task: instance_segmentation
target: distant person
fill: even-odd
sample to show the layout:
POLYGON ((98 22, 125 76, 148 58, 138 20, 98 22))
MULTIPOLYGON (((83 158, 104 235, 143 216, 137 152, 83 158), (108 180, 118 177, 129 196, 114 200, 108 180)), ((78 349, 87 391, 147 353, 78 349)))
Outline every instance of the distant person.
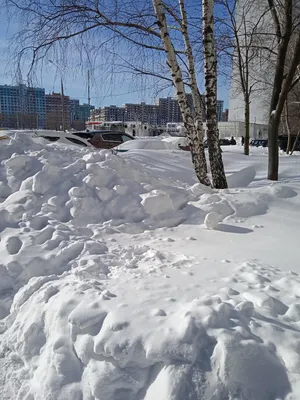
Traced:
POLYGON ((242 147, 244 145, 245 141, 245 140, 244 136, 241 137, 241 141, 242 147))
POLYGON ((230 142, 231 145, 236 145, 236 141, 232 135, 230 142))

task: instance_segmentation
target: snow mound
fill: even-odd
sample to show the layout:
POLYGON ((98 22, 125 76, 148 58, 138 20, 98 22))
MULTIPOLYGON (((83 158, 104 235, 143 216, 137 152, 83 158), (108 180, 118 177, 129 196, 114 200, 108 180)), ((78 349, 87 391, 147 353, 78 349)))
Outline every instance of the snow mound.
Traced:
POLYGON ((4 394, 10 393, 11 398, 30 399, 136 399, 153 400, 159 399, 210 398, 221 400, 228 398, 246 400, 284 399, 292 389, 288 373, 298 373, 300 360, 299 333, 294 324, 299 318, 299 305, 291 302, 290 288, 298 293, 300 281, 298 276, 290 277, 269 266, 252 263, 243 263, 231 277, 219 279, 219 288, 206 281, 206 296, 196 296, 198 290, 164 284, 163 293, 157 281, 145 281, 158 308, 153 308, 153 303, 145 292, 137 298, 127 296, 118 284, 107 290, 106 283, 93 279, 78 279, 72 272, 63 277, 34 278, 18 293, 12 306, 13 312, 2 324, 1 352, 10 366, 10 384, 4 387, 4 394), (189 301, 177 303, 176 295, 189 291, 189 301), (264 291, 254 291, 250 299, 246 288, 250 282, 264 291))
POLYGON ((117 149, 122 151, 135 150, 139 149, 140 150, 156 150, 154 151, 163 150, 171 150, 172 148, 171 144, 170 144, 166 141, 162 140, 158 140, 153 138, 154 139, 140 139, 132 140, 122 143, 124 144, 119 145, 117 149))
MULTIPOLYGON (((10 140, 10 144, 1 148, 2 162, 0 173, 2 184, 1 196, 3 200, 0 211, 7 212, 5 219, 8 224, 21 222, 26 226, 31 223, 34 215, 38 216, 42 214, 47 217, 50 223, 54 220, 64 223, 71 222, 77 226, 84 226, 88 224, 114 221, 114 225, 120 225, 124 223, 142 223, 147 219, 151 226, 151 218, 154 214, 152 208, 147 206, 149 201, 143 201, 143 197, 146 193, 155 198, 156 194, 155 190, 160 189, 160 195, 156 214, 180 211, 189 200, 184 190, 174 188, 171 184, 171 180, 158 183, 153 187, 153 179, 131 162, 113 155, 107 151, 94 151, 78 149, 70 149, 53 145, 43 146, 33 142, 29 136, 19 134, 10 140)), ((152 141, 157 143, 161 141, 152 141)))
POLYGON ((184 146, 188 146, 188 141, 186 137, 170 137, 166 138, 161 139, 163 140, 161 141, 166 142, 175 150, 178 150, 179 148, 179 146, 186 147, 184 146))
POLYGON ((220 218, 220 217, 217 213, 211 212, 207 214, 204 221, 204 224, 206 228, 212 230, 217 228, 220 218))
MULTIPOLYGON (((79 267, 85 270, 87 275, 99 266, 99 275, 106 277, 112 269, 107 261, 107 245, 102 238, 103 234, 108 234, 120 232, 135 234, 162 227, 174 227, 183 222, 203 224, 206 215, 216 213, 220 222, 226 218, 244 218, 266 213, 271 202, 278 197, 285 198, 293 197, 297 194, 289 187, 280 185, 259 189, 252 189, 251 195, 238 189, 230 191, 216 191, 199 184, 191 186, 178 182, 175 186, 173 177, 159 176, 153 167, 142 166, 133 159, 114 155, 108 151, 98 151, 52 144, 44 145, 32 138, 28 134, 20 133, 14 135, 1 146, 0 185, 0 229, 2 236, 0 243, 0 251, 4 259, 0 267, 0 312, 2 316, 7 315, 14 295, 31 277, 57 275, 79 267)), ((215 223, 209 225, 216 227, 215 223)))
MULTIPOLYGON (((208 231, 202 230, 194 243, 198 254, 193 256, 180 252, 180 246, 190 246, 195 238, 189 234, 188 224, 199 227, 205 222, 207 227, 216 228, 217 220, 246 218, 266 213, 274 200, 291 205, 297 193, 287 185, 280 184, 258 188, 215 190, 177 178, 193 175, 190 167, 181 168, 181 162, 187 155, 183 151, 160 153, 160 162, 155 152, 129 152, 117 157, 108 151, 98 151, 53 144, 43 144, 24 133, 15 135, 1 146, 0 184, 0 319, 0 384, 1 400, 67 400, 129 400, 236 399, 243 400, 292 399, 291 391, 299 394, 300 339, 299 276, 254 261, 236 265, 225 257, 211 268, 199 256, 208 231), (182 242, 176 238, 175 231, 181 222, 186 230, 182 242), (168 232, 157 247, 154 242, 163 231, 168 232), (173 163, 168 171, 165 167, 173 156, 173 163), (176 163, 177 169, 170 173, 176 163)), ((222 228, 215 234, 222 235, 222 228)))
POLYGON ((254 167, 250 166, 252 167, 247 167, 239 171, 234 173, 227 177, 228 188, 229 187, 230 188, 247 187, 254 179, 256 175, 256 171, 254 167))

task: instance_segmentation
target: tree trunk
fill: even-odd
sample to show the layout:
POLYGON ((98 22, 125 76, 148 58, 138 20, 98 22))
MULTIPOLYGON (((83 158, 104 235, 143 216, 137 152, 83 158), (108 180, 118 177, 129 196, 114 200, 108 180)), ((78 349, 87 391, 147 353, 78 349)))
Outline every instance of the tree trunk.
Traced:
POLYGON ((268 127, 268 180, 278 181, 278 168, 279 164, 278 145, 279 120, 274 111, 270 117, 268 127))
POLYGON ((219 141, 219 137, 217 115, 217 63, 214 42, 214 21, 213 14, 214 0, 202 0, 203 29, 204 60, 205 74, 206 100, 207 126, 207 133, 209 157, 213 182, 213 186, 220 189, 228 188, 227 184, 219 141))
POLYGON ((296 146, 297 143, 300 136, 300 128, 298 128, 297 135, 293 144, 290 155, 292 155, 295 150, 296 146))
POLYGON ((207 186, 211 186, 210 181, 207 175, 207 168, 204 150, 200 143, 196 128, 187 99, 184 82, 183 81, 181 69, 178 63, 175 50, 169 34, 162 0, 153 0, 153 5, 161 38, 167 57, 167 64, 171 73, 174 86, 175 86, 179 104, 182 115, 185 128, 187 133, 187 137, 191 151, 192 160, 195 170, 199 182, 207 186))
POLYGON ((288 139, 287 143, 286 154, 289 154, 291 149, 291 131, 289 119, 288 106, 288 99, 286 99, 284 107, 284 123, 286 128, 288 139))
POLYGON ((293 27, 292 20, 293 3, 292 0, 287 0, 283 3, 282 22, 282 30, 281 27, 276 8, 273 0, 268 0, 275 27, 278 44, 278 49, 270 106, 270 110, 268 126, 268 179, 273 180, 278 180, 278 169, 279 165, 278 146, 278 135, 280 119, 284 104, 291 86, 296 69, 299 63, 299 57, 300 40, 299 36, 292 57, 291 66, 286 74, 285 73, 286 57, 293 27))
MULTIPOLYGON (((195 127, 197 134, 196 152, 200 153, 202 158, 206 160, 205 156, 204 145, 204 132, 202 118, 202 105, 200 93, 198 88, 196 75, 194 58, 192 50, 192 46, 190 40, 188 30, 188 25, 187 16, 185 8, 184 0, 179 0, 180 11, 182 16, 181 29, 185 45, 187 55, 188 63, 189 78, 191 87, 191 92, 194 106, 195 110, 195 127)), ((206 171, 207 173, 207 164, 205 164, 206 171)))
POLYGON ((244 150, 244 154, 248 156, 249 155, 249 151, 250 133, 250 103, 248 95, 247 97, 246 95, 244 100, 245 104, 245 133, 244 150))

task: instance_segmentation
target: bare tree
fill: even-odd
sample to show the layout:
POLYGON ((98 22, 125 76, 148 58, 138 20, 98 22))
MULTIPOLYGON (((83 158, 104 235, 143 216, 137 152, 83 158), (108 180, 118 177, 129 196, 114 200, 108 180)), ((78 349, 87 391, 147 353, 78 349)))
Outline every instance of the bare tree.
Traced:
POLYGON ((290 114, 288 104, 288 98, 287 98, 284 104, 284 109, 282 115, 282 121, 283 129, 287 134, 288 138, 287 143, 286 154, 289 154, 291 149, 291 133, 290 114))
POLYGON ((285 148, 286 154, 293 154, 296 147, 299 136, 299 124, 300 110, 299 106, 300 102, 300 85, 296 84, 292 89, 288 95, 286 101, 285 101, 281 119, 281 125, 284 133, 287 137, 286 150, 285 148))
POLYGON ((244 109, 245 133, 244 154, 249 156, 250 126, 251 119, 250 110, 250 105, 255 92, 263 95, 264 90, 268 82, 266 78, 264 65, 268 59, 274 55, 274 34, 269 34, 267 22, 269 10, 267 6, 259 4, 255 1, 251 0, 218 0, 218 4, 222 9, 221 17, 218 17, 219 52, 224 56, 229 56, 232 62, 232 66, 231 81, 237 85, 237 91, 243 95, 244 109), (262 77, 261 70, 264 74, 262 77))
POLYGON ((210 163, 214 184, 218 188, 227 188, 227 184, 219 142, 219 137, 217 113, 217 61, 214 43, 214 0, 203 0, 202 3, 203 29, 203 44, 204 50, 205 72, 206 100, 207 130, 208 147, 210 163))
POLYGON ((268 179, 273 180, 278 180, 279 155, 278 154, 278 135, 280 122, 282 113, 288 94, 299 79, 297 75, 297 69, 300 63, 300 41, 299 18, 299 10, 294 5, 293 0, 285 0, 281 2, 274 0, 267 0, 272 17, 277 40, 277 54, 270 108, 268 127, 268 145, 269 149, 268 170, 268 179))
MULTIPOLYGON (((157 21, 152 2, 140 2, 133 0, 123 3, 112 0, 108 3, 104 3, 73 0, 67 0, 63 3, 45 3, 41 0, 34 2, 30 0, 7 0, 13 12, 23 23, 25 28, 17 33, 15 43, 19 46, 17 53, 19 58, 24 55, 29 55, 32 61, 32 67, 42 60, 48 58, 49 54, 61 46, 64 54, 67 46, 78 49, 86 48, 88 53, 92 46, 96 49, 103 45, 110 56, 112 47, 114 47, 112 59, 114 70, 118 67, 118 72, 122 73, 125 69, 142 76, 147 75, 173 83, 178 93, 174 77, 167 78, 165 73, 159 71, 159 65, 163 58, 165 50, 162 44, 160 31, 157 27, 157 21), (134 56, 135 62, 131 63, 134 56), (142 52, 143 57, 139 57, 142 52)), ((179 102, 185 125, 190 127, 187 129, 193 161, 198 179, 203 184, 210 185, 203 146, 203 131, 202 124, 198 124, 198 133, 197 137, 191 132, 195 130, 194 118, 191 114, 179 98, 179 102)), ((184 59, 187 50, 173 47, 175 56, 178 57, 178 67, 181 68, 182 84, 183 88, 190 86, 189 69, 184 59)), ((183 44, 177 40, 176 46, 183 44)), ((164 3, 162 10, 166 11, 164 3)), ((98 52, 93 50, 93 54, 98 52)))
MULTIPOLYGON (((209 7, 205 3, 202 10, 206 18, 203 18, 204 46, 205 74, 207 107, 207 125, 208 147, 212 178, 214 187, 219 188, 227 188, 227 184, 219 141, 219 136, 217 124, 217 79, 216 56, 214 46, 214 23, 213 8, 214 0, 209 7)), ((205 159, 203 143, 202 106, 202 101, 197 83, 194 57, 190 37, 188 30, 188 19, 184 0, 179 0, 179 5, 181 18, 174 12, 173 8, 169 7, 164 3, 160 3, 179 25, 184 41, 187 59, 187 68, 189 79, 191 92, 195 109, 194 121, 195 131, 192 142, 196 153, 200 159, 205 159)), ((181 85, 181 77, 176 76, 174 71, 178 71, 179 65, 175 59, 169 56, 170 43, 165 43, 171 39, 168 31, 162 33, 162 38, 167 54, 168 64, 171 70, 172 76, 175 80, 175 85, 181 85)), ((180 86, 177 90, 177 94, 179 99, 184 88, 180 86)), ((158 3, 154 1, 154 5, 158 19, 157 11, 158 3)), ((183 106, 182 115, 186 114, 186 108, 183 106)), ((186 119, 184 119, 187 129, 191 129, 191 125, 186 125, 186 119)), ((180 104, 184 105, 185 101, 178 100, 180 104)))

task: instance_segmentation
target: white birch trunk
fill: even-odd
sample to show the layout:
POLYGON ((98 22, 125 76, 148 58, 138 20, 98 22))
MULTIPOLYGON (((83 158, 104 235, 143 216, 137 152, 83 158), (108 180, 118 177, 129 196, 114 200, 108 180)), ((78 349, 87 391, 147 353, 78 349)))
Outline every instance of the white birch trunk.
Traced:
POLYGON ((191 149, 192 161, 193 162, 196 174, 200 182, 205 185, 210 186, 210 182, 207 175, 207 169, 204 151, 200 151, 199 141, 193 118, 191 112, 187 99, 181 70, 177 60, 176 53, 172 42, 170 38, 165 15, 163 3, 161 0, 153 0, 153 5, 162 41, 167 57, 167 64, 171 73, 174 86, 175 86, 179 104, 187 134, 187 138, 191 149))
POLYGON ((205 76, 206 98, 207 130, 207 134, 209 157, 213 182, 213 186, 220 189, 227 188, 227 184, 219 141, 218 123, 217 116, 217 63, 214 42, 214 20, 213 16, 214 0, 202 0, 203 38, 205 76))
MULTIPOLYGON (((195 69, 195 65, 193 53, 188 31, 188 25, 187 16, 185 8, 184 0, 179 0, 180 11, 182 18, 181 27, 181 31, 183 36, 188 62, 188 67, 191 90, 192 97, 195 110, 195 127, 197 134, 197 141, 195 144, 196 150, 205 160, 204 143, 204 133, 202 117, 202 111, 201 96, 198 87, 195 69)), ((207 165, 206 168, 207 171, 207 165)))

